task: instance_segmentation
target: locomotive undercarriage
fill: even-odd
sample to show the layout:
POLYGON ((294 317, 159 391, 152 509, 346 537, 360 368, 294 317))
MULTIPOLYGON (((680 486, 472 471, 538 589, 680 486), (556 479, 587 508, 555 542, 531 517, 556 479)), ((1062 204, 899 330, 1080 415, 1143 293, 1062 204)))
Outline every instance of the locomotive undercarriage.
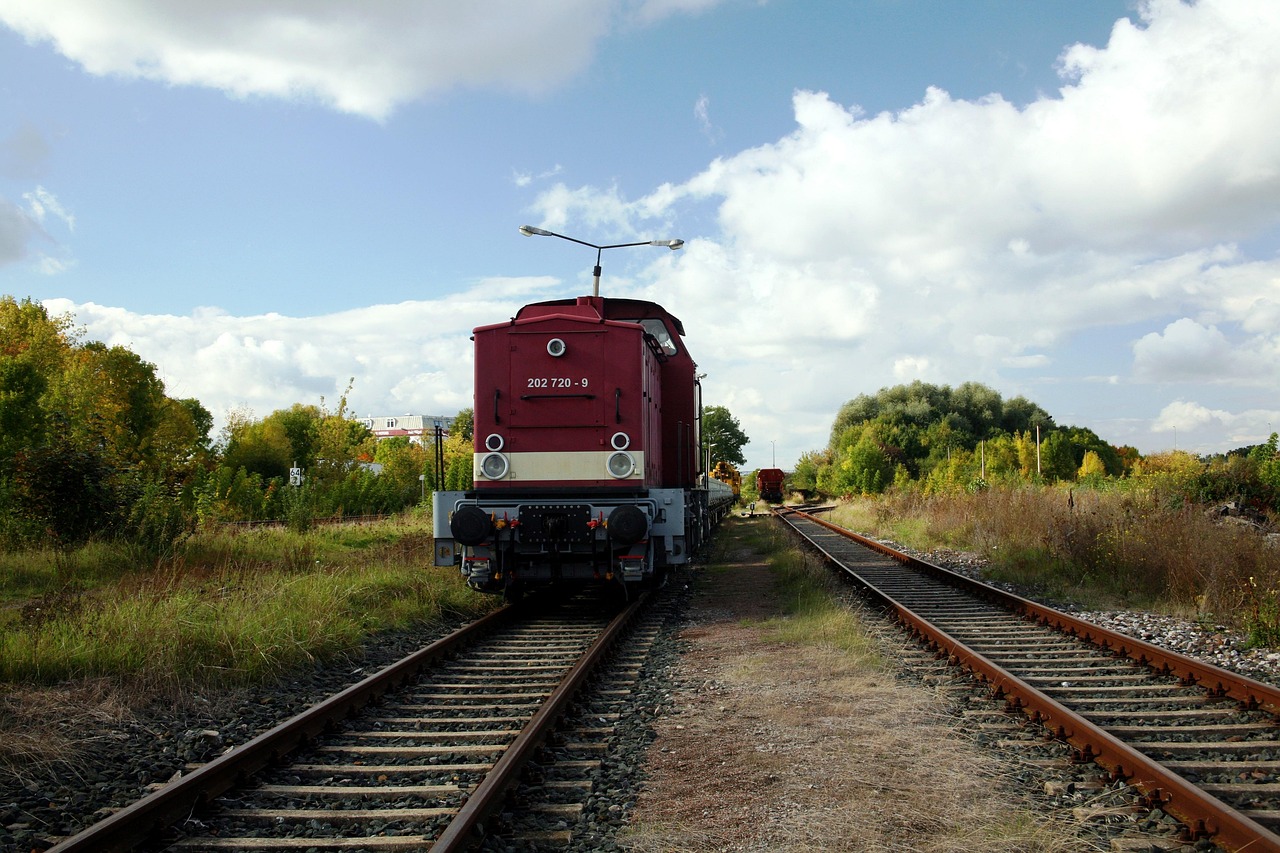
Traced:
POLYGON ((567 497, 525 497, 515 500, 472 492, 439 492, 435 494, 436 565, 457 565, 473 589, 512 596, 521 591, 542 586, 618 583, 626 587, 644 586, 661 578, 669 567, 687 562, 684 492, 677 490, 651 490, 644 495, 622 500, 575 501, 567 497))

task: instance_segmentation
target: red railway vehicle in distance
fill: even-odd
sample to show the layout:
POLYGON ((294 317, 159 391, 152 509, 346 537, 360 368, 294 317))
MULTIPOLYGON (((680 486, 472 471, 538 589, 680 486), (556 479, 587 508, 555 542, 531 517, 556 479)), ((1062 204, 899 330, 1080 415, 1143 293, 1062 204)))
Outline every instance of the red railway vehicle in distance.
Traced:
POLYGON ((459 565, 472 588, 513 596, 535 586, 598 582, 646 583, 689 560, 733 502, 729 488, 700 471, 701 388, 693 359, 683 346, 683 324, 658 304, 640 300, 587 296, 525 305, 510 321, 475 328, 474 477, 471 490, 433 492, 436 565, 459 565))
POLYGON ((783 470, 776 468, 765 468, 759 470, 757 474, 757 490, 761 499, 773 503, 779 503, 783 501, 785 476, 783 470))

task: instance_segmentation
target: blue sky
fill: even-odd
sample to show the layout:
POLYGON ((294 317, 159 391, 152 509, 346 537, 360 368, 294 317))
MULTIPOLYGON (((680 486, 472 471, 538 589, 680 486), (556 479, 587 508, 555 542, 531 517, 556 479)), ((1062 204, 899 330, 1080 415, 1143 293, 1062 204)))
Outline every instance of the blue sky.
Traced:
POLYGON ((221 422, 236 407, 261 415, 296 402, 334 402, 354 377, 349 403, 358 414, 449 413, 470 404, 469 329, 511 315, 522 302, 585 293, 595 253, 560 240, 519 236, 525 222, 600 244, 679 236, 685 250, 619 249, 604 253, 604 293, 656 299, 682 318, 711 402, 729 406, 749 434, 748 465, 791 464, 802 451, 821 448, 842 402, 899 382, 984 382, 1007 396, 1027 395, 1064 423, 1090 427, 1112 443, 1211 452, 1257 442, 1280 425, 1280 56, 1280 5, 1268 0, 971 0, 943 3, 920 0, 588 0, 342 3, 151 0, 0 0, 0 291, 73 313, 88 337, 127 345, 157 366, 172 395, 199 397, 221 422))

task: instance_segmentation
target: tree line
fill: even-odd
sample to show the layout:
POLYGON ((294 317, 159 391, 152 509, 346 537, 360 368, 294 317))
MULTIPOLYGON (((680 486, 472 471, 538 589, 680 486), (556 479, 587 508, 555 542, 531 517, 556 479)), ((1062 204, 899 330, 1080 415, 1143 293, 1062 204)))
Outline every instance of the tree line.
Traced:
POLYGON ((974 490, 997 484, 1076 482, 1097 485, 1116 480, 1139 478, 1180 498, 1196 501, 1241 500, 1261 508, 1280 509, 1280 463, 1277 459, 1277 436, 1273 434, 1268 442, 1205 458, 1176 452, 1143 456, 1133 447, 1111 445, 1088 428, 1058 425, 1046 410, 1022 396, 1005 399, 996 391, 974 381, 953 387, 918 381, 860 395, 844 404, 835 417, 827 448, 802 454, 789 479, 791 489, 829 496, 882 493, 895 485, 939 492, 960 489, 974 490))
MULTIPOLYGON (((395 512, 420 502, 433 488, 467 489, 472 479, 472 411, 460 412, 438 450, 400 437, 380 440, 347 410, 345 392, 334 407, 298 403, 257 420, 246 411, 232 412, 216 441, 210 438, 214 418, 198 400, 169 397, 153 366, 126 348, 85 340, 70 316, 51 316, 41 304, 4 295, 0 299, 0 547, 11 549, 43 544, 67 549, 96 538, 118 538, 156 557, 170 551, 202 522, 279 520, 303 528, 317 518, 395 512), (289 481, 294 467, 306 472, 299 483, 289 481)), ((827 447, 801 455, 789 479, 790 489, 828 496, 880 493, 896 485, 938 491, 1030 482, 1103 482, 1140 476, 1194 500, 1239 499, 1270 510, 1280 506, 1280 464, 1275 433, 1267 443, 1204 459, 1177 453, 1142 457, 1133 447, 1114 447, 1087 428, 1058 425, 1046 410, 1021 396, 1005 399, 993 389, 971 381, 954 388, 916 381, 851 398, 836 414, 827 447)), ((704 449, 716 460, 743 465, 742 447, 749 441, 737 419, 724 406, 708 406, 703 414, 704 449)))
MULTIPOLYGON (((48 545, 68 549, 95 539, 122 540, 156 557, 165 554, 203 522, 279 520, 304 528, 315 518, 394 512, 419 502, 437 478, 428 449, 401 436, 376 442, 372 432, 347 412, 345 393, 334 406, 295 404, 258 420, 246 411, 232 412, 217 441, 210 438, 214 417, 198 400, 170 398, 154 366, 126 348, 85 340, 69 315, 52 316, 38 302, 0 296, 0 546, 10 549, 48 545), (295 486, 288 477, 293 467, 306 474, 295 486)), ((470 481, 470 419, 463 416, 446 443, 447 481, 470 481)))

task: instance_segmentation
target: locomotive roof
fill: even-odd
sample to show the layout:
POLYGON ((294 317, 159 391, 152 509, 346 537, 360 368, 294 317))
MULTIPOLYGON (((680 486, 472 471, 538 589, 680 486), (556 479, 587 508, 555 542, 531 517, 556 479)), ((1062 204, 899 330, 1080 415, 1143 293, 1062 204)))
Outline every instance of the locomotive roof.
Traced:
POLYGON ((550 307, 570 307, 586 303, 596 303, 603 306, 601 313, 603 320, 635 320, 656 317, 665 318, 670 320, 677 334, 684 337, 685 333, 681 320, 656 303, 643 300, 603 297, 579 297, 531 303, 522 307, 517 314, 515 319, 520 319, 528 309, 550 307))

